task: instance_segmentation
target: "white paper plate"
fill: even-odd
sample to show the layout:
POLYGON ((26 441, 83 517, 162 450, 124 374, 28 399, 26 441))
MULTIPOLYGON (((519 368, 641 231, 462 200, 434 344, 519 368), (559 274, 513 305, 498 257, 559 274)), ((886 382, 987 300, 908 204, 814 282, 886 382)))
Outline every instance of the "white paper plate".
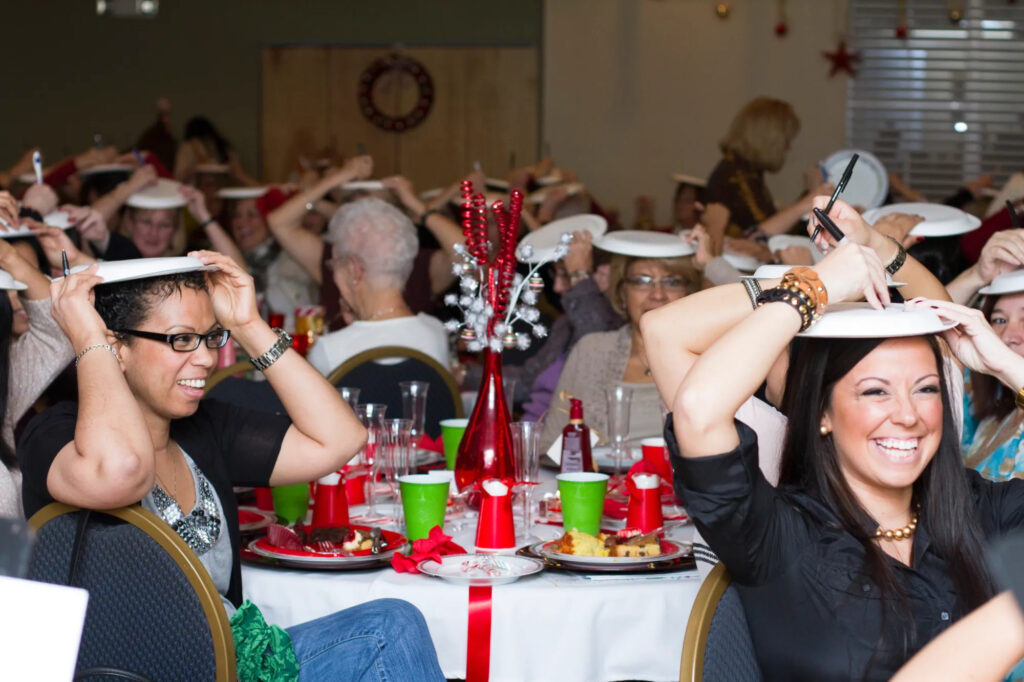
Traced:
MULTIPOLYGON (((488 189, 503 191, 507 192, 510 188, 510 183, 506 180, 495 178, 486 178, 485 182, 487 190, 488 189)), ((480 188, 474 188, 475 191, 480 188)))
POLYGON ((231 187, 218 190, 218 197, 225 199, 230 199, 234 200, 245 199, 258 198, 266 194, 269 188, 265 187, 231 187))
POLYGON ((864 212, 863 217, 866 222, 873 224, 880 218, 891 213, 902 213, 922 216, 925 220, 917 225, 910 231, 910 235, 925 237, 936 237, 953 236, 968 233, 978 228, 981 224, 981 220, 974 216, 954 207, 942 204, 912 203, 892 204, 864 212))
POLYGON ((659 232, 634 230, 612 231, 594 242, 596 247, 606 251, 635 257, 648 258, 672 258, 692 255, 695 251, 694 246, 684 241, 681 236, 659 232))
POLYGON ((839 198, 850 205, 870 209, 882 206, 888 193, 888 174, 885 167, 878 158, 869 152, 857 149, 844 149, 836 152, 823 161, 822 165, 827 175, 827 181, 834 184, 839 182, 852 155, 857 152, 859 157, 847 186, 839 198))
POLYGON ((507 584, 526 576, 532 575, 543 570, 543 562, 532 558, 514 555, 468 554, 442 556, 441 563, 429 558, 418 563, 417 567, 420 572, 460 585, 478 586, 507 584))
POLYGON ((125 204, 133 207, 153 210, 178 208, 186 205, 187 200, 179 193, 180 183, 164 178, 159 178, 154 185, 149 186, 130 196, 125 204))
POLYGON ((36 177, 34 173, 24 173, 17 176, 17 180, 21 183, 27 185, 31 185, 36 183, 36 177))
POLYGON ((440 196, 444 192, 444 188, 439 187, 423 191, 419 194, 419 198, 424 201, 427 201, 434 198, 440 196))
POLYGON ((379 181, 355 181, 342 184, 340 189, 347 191, 375 191, 384 190, 385 188, 384 184, 379 181))
POLYGON ((742 272, 754 272, 764 263, 760 260, 751 256, 728 252, 723 252, 722 257, 735 268, 742 272))
POLYGON ((538 186, 545 187, 561 183, 564 179, 562 175, 559 171, 554 171, 547 175, 536 179, 535 181, 538 186))
MULTIPOLYGON (((97 276, 103 278, 103 283, 109 283, 153 277, 192 271, 205 271, 218 269, 212 266, 205 266, 198 258, 188 257, 168 257, 164 258, 146 258, 117 261, 105 261, 98 263, 97 276)), ((72 274, 84 271, 89 266, 81 265, 71 269, 72 274)))
POLYGON ((122 173, 129 174, 136 170, 136 166, 125 164, 100 164, 77 172, 82 177, 96 174, 111 173, 122 173))
POLYGON ((572 196, 584 190, 584 184, 577 182, 560 185, 556 185, 540 190, 531 193, 526 197, 526 201, 530 203, 539 204, 544 202, 549 192, 558 189, 564 190, 567 196, 572 196))
POLYGON ((790 235, 774 235, 768 239, 767 243, 768 249, 774 253, 793 246, 801 247, 809 249, 814 263, 819 262, 824 256, 812 242, 809 237, 798 235, 790 235))
POLYGON ((4 270, 0 270, 0 290, 23 290, 27 289, 27 284, 17 280, 15 280, 11 274, 4 270))
MULTIPOLYGON (((487 191, 482 193, 484 196, 485 204, 489 209, 495 201, 500 201, 507 206, 510 200, 508 194, 494 191, 487 191)), ((460 211, 463 200, 461 193, 457 193, 450 201, 451 204, 455 205, 456 209, 460 211)), ((473 196, 481 192, 474 190, 473 196)), ((461 217, 460 213, 456 214, 461 217)))
POLYGON ((69 221, 69 214, 65 211, 55 211, 44 216, 43 222, 47 225, 67 230, 73 226, 69 221))
POLYGON ((194 168, 196 173, 218 174, 228 174, 230 170, 230 166, 227 164, 213 163, 203 163, 198 165, 194 168))
POLYGON ((979 293, 985 295, 998 295, 1021 292, 1024 291, 1024 269, 1019 269, 995 277, 990 284, 980 289, 979 293))
POLYGON ((702 188, 706 187, 707 185, 706 179, 686 174, 678 173, 673 173, 670 177, 676 184, 687 184, 702 188))
POLYGON ((535 263, 551 259, 558 244, 563 234, 586 230, 590 232, 596 245, 607 230, 607 221, 601 216, 589 214, 584 214, 553 221, 535 231, 528 234, 518 243, 516 256, 522 262, 535 263), (532 256, 528 259, 522 257, 521 252, 522 246, 530 245, 533 249, 532 256))
POLYGON ((872 309, 868 303, 841 303, 830 306, 820 320, 808 330, 798 335, 805 337, 834 338, 887 338, 926 335, 940 332, 952 328, 955 324, 943 322, 933 311, 924 309, 906 310, 902 304, 892 304, 880 310, 872 309))
POLYGON ((7 239, 31 236, 37 233, 26 225, 23 225, 13 230, 4 230, 0 231, 0 238, 7 239))
MULTIPOLYGON (((756 279, 758 280, 780 278, 789 270, 800 266, 793 266, 781 264, 766 264, 758 267, 753 274, 743 277, 746 279, 756 279)), ((886 278, 887 286, 892 287, 901 287, 906 285, 906 283, 893 281, 890 275, 886 272, 886 278)))
POLYGON ((677 542, 661 539, 662 555, 654 557, 602 557, 580 556, 557 552, 554 548, 559 544, 557 540, 537 544, 532 548, 538 555, 555 560, 570 560, 579 564, 610 565, 630 565, 656 563, 672 561, 680 557, 689 555, 692 551, 690 547, 677 542))

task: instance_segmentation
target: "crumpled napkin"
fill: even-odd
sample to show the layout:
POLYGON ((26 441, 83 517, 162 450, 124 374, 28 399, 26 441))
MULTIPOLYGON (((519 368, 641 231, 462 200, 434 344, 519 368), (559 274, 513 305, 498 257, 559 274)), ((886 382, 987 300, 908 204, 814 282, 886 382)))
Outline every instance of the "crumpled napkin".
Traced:
POLYGON ((417 445, 419 449, 431 451, 437 453, 444 454, 443 442, 440 436, 436 439, 431 438, 428 434, 422 434, 417 445))
POLYGON ((459 545, 451 541, 451 537, 443 533, 440 526, 433 526, 427 538, 416 540, 412 542, 412 552, 407 555, 397 552, 392 556, 391 564, 393 569, 400 573, 418 573, 417 564, 426 559, 433 559, 439 562, 444 555, 467 553, 465 549, 459 545))
POLYGON ((299 666, 289 634, 282 628, 266 623, 258 607, 247 599, 230 619, 235 648, 237 675, 238 682, 259 682, 263 680, 273 680, 277 682, 294 682, 298 680, 299 666))

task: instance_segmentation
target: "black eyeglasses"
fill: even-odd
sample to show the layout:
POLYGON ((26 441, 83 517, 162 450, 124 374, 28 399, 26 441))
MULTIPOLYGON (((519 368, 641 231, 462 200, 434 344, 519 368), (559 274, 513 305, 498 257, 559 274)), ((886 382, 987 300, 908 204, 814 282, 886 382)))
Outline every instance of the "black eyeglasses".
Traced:
POLYGON ((191 352, 197 349, 203 340, 208 349, 218 349, 226 345, 230 337, 230 329, 218 329, 205 334, 193 333, 164 334, 130 329, 113 330, 121 334, 126 334, 137 337, 159 341, 169 344, 175 352, 191 352))

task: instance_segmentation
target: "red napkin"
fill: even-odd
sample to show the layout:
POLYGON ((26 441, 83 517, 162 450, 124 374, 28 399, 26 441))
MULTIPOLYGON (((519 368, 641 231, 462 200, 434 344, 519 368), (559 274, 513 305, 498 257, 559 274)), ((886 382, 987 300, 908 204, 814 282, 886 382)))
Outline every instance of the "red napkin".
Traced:
POLYGON ((442 440, 440 436, 435 440, 428 435, 424 433, 421 437, 418 445, 420 449, 431 451, 437 453, 443 454, 444 450, 442 440))
POLYGON ((444 534, 439 525, 431 529, 428 538, 413 541, 411 553, 407 555, 397 552, 392 556, 391 564, 393 569, 400 573, 418 573, 417 564, 426 559, 433 559, 440 562, 442 556, 453 554, 463 554, 467 551, 459 545, 451 541, 451 537, 444 534))

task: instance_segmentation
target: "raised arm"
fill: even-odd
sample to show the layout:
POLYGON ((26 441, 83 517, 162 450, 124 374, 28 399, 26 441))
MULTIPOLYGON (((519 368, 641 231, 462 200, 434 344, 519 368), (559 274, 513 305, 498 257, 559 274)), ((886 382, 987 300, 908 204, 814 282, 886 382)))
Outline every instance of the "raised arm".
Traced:
POLYGON ((180 193, 186 198, 188 211, 205 232, 214 250, 226 255, 242 268, 247 268, 243 255, 230 235, 211 215, 205 204, 205 198, 199 190, 191 186, 184 185, 179 188, 180 193))
POLYGON ((132 194, 156 182, 157 178, 157 170, 152 166, 147 164, 136 169, 130 178, 116 186, 114 190, 98 199, 91 206, 100 213, 106 223, 110 222, 132 194))
MULTIPOLYGON (((366 430, 335 388, 301 356, 289 349, 265 371, 265 375, 281 401, 293 424, 287 431, 270 480, 271 485, 285 485, 305 482, 339 469, 360 450, 366 438, 366 430)), ((278 336, 258 314, 252 277, 225 255, 210 251, 200 251, 190 254, 220 269, 210 273, 211 297, 218 322, 232 331, 232 335, 252 358, 260 356, 277 342, 278 336)))
POLYGON ((809 213, 812 207, 812 201, 815 196, 831 194, 833 187, 830 183, 825 183, 788 206, 781 209, 758 225, 761 230, 769 236, 786 233, 804 216, 809 213))
POLYGON ((268 227, 280 246, 294 259, 302 265, 317 283, 321 282, 321 260, 323 256, 324 243, 323 238, 304 229, 301 224, 307 205, 314 204, 328 192, 344 183, 369 177, 372 173, 373 165, 371 156, 364 155, 352 158, 339 170, 329 173, 310 188, 299 192, 267 216, 268 227))
MULTIPOLYGON (((730 451, 738 445, 739 439, 734 423, 734 416, 741 404, 751 396, 765 379, 775 361, 800 329, 801 316, 793 306, 784 302, 772 302, 762 306, 722 335, 693 364, 675 395, 672 405, 674 429, 684 457, 703 457, 730 451)), ((889 300, 881 264, 876 254, 866 247, 848 243, 840 246, 817 266, 816 270, 827 291, 830 303, 866 298, 876 306, 889 300)))
POLYGON ((996 276, 1020 267, 1024 266, 1024 229, 1011 229, 997 232, 985 243, 978 262, 971 266, 946 286, 950 297, 956 303, 968 305, 980 289, 990 283, 996 276))

